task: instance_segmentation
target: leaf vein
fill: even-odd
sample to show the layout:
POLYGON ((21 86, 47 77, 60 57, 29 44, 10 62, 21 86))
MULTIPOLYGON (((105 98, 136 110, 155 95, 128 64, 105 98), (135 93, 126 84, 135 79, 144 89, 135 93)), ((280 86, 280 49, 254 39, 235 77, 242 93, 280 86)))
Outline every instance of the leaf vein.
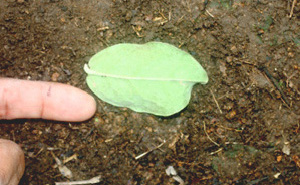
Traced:
POLYGON ((104 77, 116 78, 120 79, 135 80, 141 80, 158 81, 171 81, 188 82, 192 82, 197 83, 200 82, 196 80, 184 79, 168 78, 164 78, 146 77, 133 77, 129 76, 117 75, 105 73, 97 72, 93 70, 92 71, 86 63, 84 66, 84 70, 87 74, 92 75, 94 75, 104 77))

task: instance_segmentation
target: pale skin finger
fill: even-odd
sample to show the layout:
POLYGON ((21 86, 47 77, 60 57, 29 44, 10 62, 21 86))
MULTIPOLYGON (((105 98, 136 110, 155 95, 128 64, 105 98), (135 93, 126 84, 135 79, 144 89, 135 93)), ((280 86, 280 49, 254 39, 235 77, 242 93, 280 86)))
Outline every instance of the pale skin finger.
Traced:
POLYGON ((2 139, 0 139, 0 185, 17 185, 19 182, 24 172, 25 166, 24 154, 20 147, 15 143, 11 141, 2 139))
MULTIPOLYGON (((5 78, 0 78, 0 119, 34 118, 52 119, 53 120, 76 122, 86 120, 93 116, 96 110, 96 104, 93 98, 85 92, 77 88, 68 85, 50 82, 41 82, 20 80, 5 78)), ((11 141, 0 139, 0 185, 17 185, 24 172, 25 167, 24 154, 18 145, 11 141)))
POLYGON ((51 82, 30 81, 5 78, 0 78, 0 119, 36 118, 49 119, 53 120, 74 122, 77 121, 82 121, 91 118, 96 110, 96 104, 94 99, 84 91, 69 85, 51 82))

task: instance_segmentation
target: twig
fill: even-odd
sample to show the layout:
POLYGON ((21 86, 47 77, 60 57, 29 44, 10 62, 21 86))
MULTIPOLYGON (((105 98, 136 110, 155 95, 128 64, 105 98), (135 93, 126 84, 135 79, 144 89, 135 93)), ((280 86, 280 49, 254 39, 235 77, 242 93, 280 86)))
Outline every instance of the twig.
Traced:
POLYGON ((224 148, 219 148, 217 151, 209 153, 211 154, 209 155, 213 155, 222 151, 223 149, 224 148))
POLYGON ((295 131, 295 133, 298 133, 300 126, 299 122, 298 124, 297 122, 298 126, 295 131))
POLYGON ((63 160, 63 164, 65 164, 74 159, 75 160, 77 160, 77 154, 73 154, 73 155, 63 160))
POLYGON ((161 11, 159 11, 159 13, 163 18, 163 19, 167 20, 167 19, 161 11))
POLYGON ((54 153, 51 151, 51 153, 57 164, 59 170, 62 175, 70 179, 71 178, 73 177, 72 171, 65 166, 61 161, 60 159, 56 157, 54 153))
POLYGON ((139 33, 140 30, 133 25, 132 24, 132 28, 137 35, 137 36, 141 38, 141 37, 145 37, 139 33))
POLYGON ((101 175, 94 177, 88 180, 75 181, 67 182, 55 182, 55 185, 77 185, 88 184, 92 184, 99 183, 101 180, 101 175))
POLYGON ((150 150, 148 150, 148 151, 141 154, 135 157, 135 160, 137 160, 142 157, 155 150, 159 148, 165 144, 166 142, 164 139, 163 143, 162 143, 154 148, 150 150))
MULTIPOLYGON (((225 142, 225 145, 230 145, 228 144, 236 145, 241 144, 243 143, 233 142, 225 142)), ((224 148, 219 148, 217 151, 209 153, 211 154, 209 155, 213 155, 222 151, 223 149, 224 148)))
POLYGON ((221 114, 223 113, 222 110, 221 110, 219 105, 214 95, 212 90, 210 88, 210 91, 215 102, 221 114))
POLYGON ((238 132, 243 132, 243 130, 240 130, 232 128, 226 127, 222 125, 219 124, 217 125, 225 129, 238 132))
POLYGON ((55 156, 53 156, 57 162, 58 159, 59 163, 59 164, 58 163, 55 165, 53 165, 53 168, 56 168, 60 166, 58 165, 64 165, 65 164, 72 160, 77 160, 77 154, 73 154, 73 155, 67 158, 62 161, 61 161, 53 154, 55 156))
POLYGON ((61 160, 58 159, 52 151, 51 152, 51 153, 53 157, 54 158, 56 163, 57 163, 58 166, 63 165, 63 162, 62 164, 61 160))
POLYGON ((109 46, 108 42, 103 39, 104 38, 99 37, 100 41, 104 43, 108 48, 109 46))
POLYGON ((270 74, 266 67, 259 67, 258 69, 262 70, 266 75, 272 82, 274 85, 279 91, 283 100, 287 105, 289 108, 290 106, 290 105, 289 101, 280 87, 278 83, 274 77, 270 74))
POLYGON ((104 27, 97 28, 97 31, 104 31, 109 29, 109 27, 108 26, 104 26, 104 27))
POLYGON ((205 9, 206 13, 210 16, 214 18, 214 14, 213 16, 207 9, 205 9))
POLYGON ((211 142, 218 146, 220 146, 220 145, 211 139, 206 130, 206 126, 205 121, 203 121, 204 131, 208 138, 211 142))
POLYGON ((39 151, 34 157, 37 157, 44 149, 45 148, 41 148, 39 151))
POLYGON ((293 0, 293 1, 290 13, 289 17, 291 18, 293 15, 294 8, 296 3, 297 3, 297 0, 293 0))

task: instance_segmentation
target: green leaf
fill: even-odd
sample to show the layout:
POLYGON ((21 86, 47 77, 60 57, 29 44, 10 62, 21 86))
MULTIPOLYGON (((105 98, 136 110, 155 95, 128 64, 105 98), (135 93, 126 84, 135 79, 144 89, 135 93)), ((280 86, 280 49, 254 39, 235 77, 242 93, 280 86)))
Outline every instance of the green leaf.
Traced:
POLYGON ((121 107, 127 107, 138 112, 146 112, 161 116, 169 116, 178 112, 185 108, 189 102, 193 85, 198 82, 205 84, 208 82, 208 77, 206 72, 198 62, 189 54, 169 44, 158 42, 151 42, 144 44, 118 44, 107 48, 94 55, 90 60, 87 66, 85 63, 84 70, 88 75, 86 80, 88 85, 98 98, 113 105, 121 107))

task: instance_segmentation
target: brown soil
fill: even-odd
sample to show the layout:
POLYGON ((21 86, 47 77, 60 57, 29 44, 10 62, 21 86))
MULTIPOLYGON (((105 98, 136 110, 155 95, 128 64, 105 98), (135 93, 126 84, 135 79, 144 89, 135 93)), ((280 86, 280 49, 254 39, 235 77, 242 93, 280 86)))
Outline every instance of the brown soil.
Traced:
POLYGON ((10 139, 21 145, 26 155, 26 170, 21 184, 53 184, 58 181, 69 181, 59 171, 51 152, 61 159, 77 154, 77 158, 65 164, 73 173, 73 180, 88 179, 98 175, 102 176, 101 184, 176 184, 173 178, 167 175, 165 171, 168 166, 173 166, 181 178, 188 184, 297 184, 300 179, 300 139, 299 135, 300 105, 300 2, 296 3, 292 11, 293 0, 282 1, 274 0, 233 1, 229 0, 96 0, 42 0, 38 1, 20 0, 2 0, 0 4, 0 76, 32 80, 55 81, 70 84, 85 90, 92 94, 85 82, 86 75, 83 70, 83 66, 93 54, 109 46, 122 42, 143 43, 150 41, 161 41, 173 44, 192 54, 208 72, 211 81, 206 85, 196 85, 193 90, 192 98, 188 107, 180 113, 169 118, 165 118, 134 112, 128 109, 115 107, 98 100, 98 111, 92 119, 81 123, 66 123, 42 120, 16 120, 0 122, 0 137, 10 139), (137 160, 134 158, 160 144, 166 139, 165 144, 137 160))

